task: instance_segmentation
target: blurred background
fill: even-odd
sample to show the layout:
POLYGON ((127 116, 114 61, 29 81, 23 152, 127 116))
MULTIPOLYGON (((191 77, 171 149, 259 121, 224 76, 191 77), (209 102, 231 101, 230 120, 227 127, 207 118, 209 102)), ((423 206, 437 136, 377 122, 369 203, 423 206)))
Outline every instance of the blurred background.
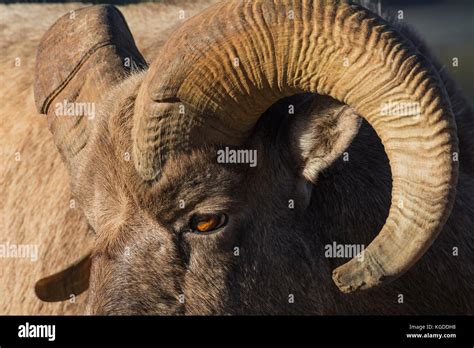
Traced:
POLYGON ((392 14, 396 19, 399 9, 403 11, 404 21, 414 28, 421 38, 426 41, 434 54, 459 82, 463 90, 474 103, 474 0, 380 0, 382 9, 392 14), (453 66, 453 58, 457 58, 458 66, 453 66))
MULTIPOLYGON (((389 14, 394 18, 410 25, 428 44, 432 51, 451 74, 459 83, 464 92, 474 102, 474 0, 359 0, 360 3, 371 2, 373 11, 382 11, 389 14)), ((122 5, 143 2, 164 2, 179 3, 180 0, 147 0, 129 1, 125 0, 107 1, 94 0, 90 1, 72 1, 68 0, 58 1, 45 0, 41 1, 19 0, 0 0, 0 3, 53 3, 70 2, 93 3, 108 3, 122 5)))

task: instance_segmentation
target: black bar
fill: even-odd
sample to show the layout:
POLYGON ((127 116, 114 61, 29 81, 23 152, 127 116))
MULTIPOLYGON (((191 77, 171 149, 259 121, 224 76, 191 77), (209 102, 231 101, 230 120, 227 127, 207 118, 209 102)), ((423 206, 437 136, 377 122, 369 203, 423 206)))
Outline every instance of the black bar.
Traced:
MULTIPOLYGON (((0 319, 0 346, 4 348, 17 344, 52 345, 59 344, 119 344, 172 343, 206 344, 247 343, 314 344, 318 343, 335 344, 402 344, 432 346, 439 345, 458 346, 474 347, 474 317, 443 316, 429 317, 376 317, 372 316, 354 317, 343 316, 331 317, 239 317, 232 316, 216 317, 110 317, 4 316, 0 319), (20 326, 27 323, 30 330, 32 325, 55 325, 55 334, 54 341, 47 338, 19 337, 20 326), (457 337, 426 337, 409 338, 406 334, 436 335, 454 335, 457 337)), ((27 327, 23 326, 23 335, 27 327)))

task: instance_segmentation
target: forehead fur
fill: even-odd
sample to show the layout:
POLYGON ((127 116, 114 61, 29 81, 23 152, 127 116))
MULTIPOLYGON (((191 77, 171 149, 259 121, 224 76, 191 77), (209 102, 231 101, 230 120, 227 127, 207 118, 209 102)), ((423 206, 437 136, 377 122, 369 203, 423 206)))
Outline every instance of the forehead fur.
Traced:
POLYGON ((239 183, 243 180, 244 174, 229 165, 218 164, 216 158, 216 148, 208 147, 190 150, 189 152, 176 155, 167 160, 160 180, 150 189, 148 197, 148 204, 152 206, 161 219, 168 223, 176 219, 177 215, 196 210, 201 213, 226 210, 237 203, 239 183))
POLYGON ((100 115, 94 138, 94 153, 89 162, 90 176, 96 177, 93 181, 101 181, 100 190, 106 190, 108 195, 133 200, 137 208, 145 210, 165 224, 170 223, 180 215, 196 210, 201 212, 217 210, 221 211, 227 209, 236 202, 231 202, 231 197, 238 197, 237 187, 247 174, 247 170, 244 165, 229 165, 217 163, 217 147, 206 146, 175 154, 166 161, 160 179, 153 183, 147 183, 140 178, 133 165, 132 154, 132 132, 134 112, 134 105, 137 91, 145 73, 140 73, 133 76, 125 82, 115 87, 110 93, 100 115))

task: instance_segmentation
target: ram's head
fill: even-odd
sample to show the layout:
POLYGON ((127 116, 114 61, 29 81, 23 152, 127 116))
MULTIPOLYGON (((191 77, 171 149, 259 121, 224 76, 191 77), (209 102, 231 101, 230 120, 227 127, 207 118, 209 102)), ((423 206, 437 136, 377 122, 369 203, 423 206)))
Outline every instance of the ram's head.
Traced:
POLYGON ((458 149, 450 103, 434 69, 408 40, 374 14, 358 6, 336 1, 224 1, 184 23, 169 39, 154 62, 147 68, 120 13, 111 6, 89 7, 59 20, 46 34, 38 51, 35 93, 38 108, 47 115, 54 139, 71 174, 73 192, 97 237, 92 254, 64 272, 39 281, 35 290, 45 300, 59 300, 88 288, 90 275, 89 312, 94 313, 278 313, 298 310, 298 306, 288 307, 288 295, 293 289, 312 299, 327 278, 328 270, 319 270, 315 255, 318 232, 307 217, 313 190, 317 189, 317 176, 344 152, 358 131, 359 115, 371 125, 381 139, 390 163, 393 181, 391 206, 385 225, 365 251, 363 261, 354 259, 334 270, 332 279, 343 293, 371 288, 392 280, 404 273, 425 253, 440 231, 451 209, 458 169, 449 156, 458 149), (402 103, 417 105, 421 113, 409 117, 383 111, 383 106, 402 103))

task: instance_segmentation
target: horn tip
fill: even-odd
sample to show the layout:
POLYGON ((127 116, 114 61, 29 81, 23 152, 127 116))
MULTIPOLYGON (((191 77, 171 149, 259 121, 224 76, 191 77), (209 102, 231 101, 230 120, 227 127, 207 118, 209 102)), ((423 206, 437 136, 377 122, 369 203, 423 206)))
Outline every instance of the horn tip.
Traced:
POLYGON ((352 259, 352 260, 340 266, 333 271, 332 278, 335 284, 341 292, 347 294, 356 292, 361 290, 365 290, 382 285, 382 284, 390 281, 389 277, 381 270, 373 267, 369 264, 367 264, 356 259, 352 259))

